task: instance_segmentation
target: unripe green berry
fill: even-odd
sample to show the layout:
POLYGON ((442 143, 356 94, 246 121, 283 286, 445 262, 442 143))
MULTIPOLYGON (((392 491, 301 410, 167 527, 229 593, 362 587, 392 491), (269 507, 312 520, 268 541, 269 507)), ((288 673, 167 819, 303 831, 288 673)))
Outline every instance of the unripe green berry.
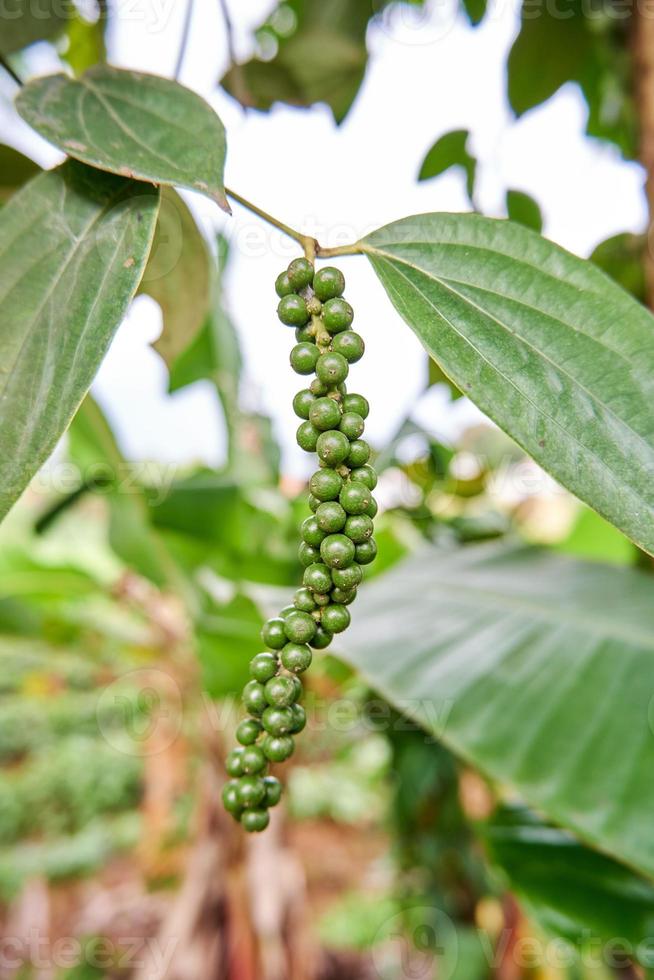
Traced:
MULTIPOLYGON (((313 326, 311 322, 309 322, 303 327, 298 327, 295 331, 295 338, 298 343, 306 342, 315 344, 315 338, 313 326)), ((307 304, 307 308, 309 308, 309 304, 307 304)))
POLYGON ((329 646, 334 636, 326 630, 320 625, 310 645, 315 649, 324 649, 329 646))
POLYGON ((347 516, 341 505, 336 501, 328 501, 321 504, 316 511, 316 520, 319 527, 326 534, 332 534, 342 530, 345 524, 347 516))
POLYGON ((282 785, 279 780, 272 776, 266 776, 263 781, 265 785, 266 791, 264 802, 264 806, 268 808, 276 806, 280 801, 282 790, 282 785))
MULTIPOLYGON (((282 650, 281 657, 282 663, 285 669, 295 674, 303 672, 311 665, 312 657, 309 647, 304 644, 294 643, 290 643, 282 650)), ((307 642, 310 642, 316 634, 317 628, 315 621, 312 621, 314 627, 311 636, 307 642)))
MULTIPOLYGON (((288 616, 285 621, 285 630, 287 638, 291 643, 298 644, 305 644, 312 638, 315 633, 316 625, 314 620, 308 613, 297 610, 288 616)), ((287 649, 286 645, 283 650, 287 649)))
POLYGON ((320 556, 319 549, 307 544, 306 542, 302 542, 299 547, 298 552, 298 558, 305 569, 315 563, 320 561, 320 556))
POLYGON ((351 564, 344 569, 332 569, 332 578, 335 586, 344 590, 349 590, 355 588, 361 583, 363 576, 362 570, 358 564, 351 564))
POLYGON ((251 714, 257 716, 261 715, 268 703, 266 699, 263 685, 254 679, 246 684, 243 690, 242 700, 247 711, 251 714))
POLYGON ((232 777, 238 777, 243 775, 245 771, 243 765, 243 755, 244 749, 241 747, 237 747, 230 752, 226 758, 225 767, 228 774, 232 777))
POLYGON ((315 368, 318 379, 327 385, 333 386, 345 381, 348 375, 349 369, 347 360, 340 354, 331 352, 327 352, 319 356, 315 368))
POLYGON ((377 475, 374 469, 370 465, 365 465, 355 469, 351 473, 349 478, 353 481, 365 484, 370 490, 374 490, 377 484, 377 475))
POLYGON ((247 808, 255 808, 261 803, 265 796, 265 785, 262 778, 255 776, 244 776, 237 781, 237 793, 238 799, 242 807, 247 808))
POLYGON ((297 374, 306 375, 312 374, 315 369, 320 353, 319 349, 315 343, 307 342, 297 343, 290 352, 290 365, 297 374))
POLYGON ((345 590, 337 587, 332 590, 330 595, 332 602, 339 605, 348 605, 352 603, 356 597, 357 593, 356 588, 345 590))
POLYGON ((236 729, 236 737, 238 742, 245 746, 253 745, 257 739, 262 730, 262 726, 260 722, 251 718, 242 720, 236 729))
POLYGON ((283 762, 291 756, 294 750, 294 741, 291 735, 275 736, 268 735, 264 740, 262 744, 262 748, 267 759, 272 762, 283 762))
POLYGON ((331 568, 342 568, 346 567, 354 561, 355 553, 355 546, 351 540, 344 534, 332 534, 325 538, 320 547, 320 554, 325 564, 331 568))
POLYGON ((372 521, 366 514, 360 515, 352 515, 347 518, 344 527, 344 532, 355 544, 360 544, 368 540, 372 535, 374 530, 374 526, 372 521))
POLYGON ((306 724, 306 713, 303 707, 300 704, 294 703, 290 709, 293 715, 293 726, 291 734, 297 734, 305 728, 306 724))
POLYGON ((347 330, 336 335, 333 340, 331 346, 332 351, 339 353, 351 364, 358 362, 363 356, 365 349, 365 345, 363 339, 355 331, 347 330))
MULTIPOLYGON (((260 683, 264 683, 277 673, 278 665, 277 659, 272 653, 263 652, 255 656, 250 663, 250 673, 253 678, 260 683)), ((284 635, 286 639, 286 633, 284 635)))
POLYGON ((324 563, 315 563, 306 568, 303 578, 303 584, 313 592, 323 594, 329 593, 332 587, 332 578, 329 570, 324 563))
POLYGON ((261 832, 266 829, 269 823, 269 815, 267 809, 261 808, 245 810, 242 814, 240 820, 241 824, 246 832, 251 833, 261 832))
POLYGON ((375 558, 377 554, 377 546, 374 538, 370 538, 369 540, 361 544, 355 546, 355 554, 356 562, 362 565, 370 564, 375 558))
POLYGON ((309 387, 310 392, 317 397, 326 396, 330 389, 330 385, 325 383, 318 378, 314 378, 309 387))
POLYGON ((316 429, 321 431, 325 431, 338 428, 341 418, 341 410, 339 404, 332 398, 326 397, 322 397, 315 400, 310 409, 309 419, 316 429))
POLYGON ((345 280, 341 271, 334 267, 324 267, 315 272, 313 282, 313 288, 316 295, 320 300, 324 302, 333 298, 341 296, 345 288, 345 280))
POLYGON ((286 271, 279 274, 275 282, 275 289, 278 297, 282 298, 294 292, 293 287, 289 281, 288 276, 286 271))
POLYGON ((283 626, 283 621, 281 617, 274 617, 265 622, 260 633, 264 644, 272 649, 280 649, 286 643, 286 638, 283 626))
POLYGON ((340 332, 349 328, 353 320, 354 314, 353 310, 349 303, 341 298, 333 298, 323 304, 322 315, 322 319, 326 330, 331 334, 335 334, 340 332))
POLYGON ((297 702, 301 697, 303 693, 303 686, 301 681, 297 675, 292 674, 289 678, 293 686, 294 692, 294 698, 297 702))
MULTIPOLYGON (((367 463, 370 457, 370 447, 363 439, 355 439, 351 444, 349 453, 345 463, 350 469, 360 467, 367 463)), ((354 413, 347 413, 348 415, 354 413)))
MULTIPOLYGON (((343 486, 343 481, 340 475, 332 469, 325 468, 317 471, 312 475, 309 486, 311 494, 319 501, 322 502, 336 499, 339 495, 343 486)), ((317 514, 317 506, 315 511, 317 514)))
POLYGON ((288 604, 280 610, 279 617, 285 620, 287 616, 295 611, 295 607, 294 604, 288 604))
POLYGON ((316 452, 318 438, 321 433, 313 426, 311 422, 306 421, 299 426, 296 433, 296 440, 299 446, 307 452, 316 452))
POLYGON ((264 712, 262 716, 262 722, 266 732, 275 736, 292 733, 294 725, 294 715, 292 711, 292 707, 268 707, 264 712))
POLYGON ((267 682, 265 686, 265 698, 268 704, 276 706, 285 707, 293 703, 296 698, 296 689, 290 677, 283 675, 278 675, 267 682))
POLYGON ((294 290, 298 291, 305 288, 310 285, 314 277, 314 268, 312 263, 307 259, 302 256, 291 261, 287 269, 288 280, 294 290))
MULTIPOLYGON (((353 441, 358 439, 363 434, 365 422, 357 413, 348 412, 343 414, 340 421, 339 430, 344 433, 349 440, 353 441)), ((351 446, 348 451, 348 456, 351 451, 351 446)))
POLYGON ((317 520, 316 515, 308 518, 302 523, 301 530, 302 539, 308 544, 315 547, 319 546, 325 535, 325 532, 321 530, 317 520))
POLYGON ((293 400, 293 408, 295 413, 299 418, 307 420, 309 419, 311 405, 316 400, 314 395, 307 389, 303 389, 296 394, 293 400))
POLYGON ((243 772, 252 775, 259 773, 266 768, 267 761, 261 749, 255 745, 251 745, 243 748, 242 761, 243 772))
POLYGON ((327 607, 322 611, 321 623, 324 629, 332 633, 338 633, 344 631, 350 624, 351 619, 349 611, 344 605, 335 604, 327 607))
POLYGON ((313 593, 313 597, 315 602, 318 607, 322 607, 328 605, 331 600, 330 598, 330 594, 317 593, 313 593))
POLYGON ((303 298, 293 293, 282 298, 279 303, 277 309, 278 316, 282 323, 289 326, 298 327, 303 327, 309 320, 310 316, 303 298))
POLYGON ((316 511, 321 502, 319 498, 318 498, 313 494, 309 492, 308 499, 308 505, 311 511, 315 514, 316 511))
POLYGON ((354 412, 360 415, 363 419, 367 418, 369 411, 369 403, 363 396, 355 393, 350 393, 343 396, 342 407, 344 412, 354 412))
POLYGON ((300 588, 295 592, 294 603, 296 608, 306 613, 311 613, 316 609, 317 605, 311 592, 305 588, 300 588))
POLYGON ((350 444, 346 435, 338 430, 332 430, 321 433, 316 441, 316 450, 320 459, 330 466, 337 466, 344 462, 350 450, 350 444))
POLYGON ((238 792, 238 784, 236 780, 231 780, 224 785, 222 792, 222 799, 225 810, 234 816, 240 817, 242 806, 238 792))
POLYGON ((366 485, 360 482, 350 482, 344 485, 339 495, 339 502, 346 512, 351 515, 356 515, 365 513, 370 504, 371 498, 372 500, 370 491, 366 485))
POLYGON ((365 512, 368 516, 374 519, 378 512, 378 505, 376 500, 372 496, 368 507, 365 512))

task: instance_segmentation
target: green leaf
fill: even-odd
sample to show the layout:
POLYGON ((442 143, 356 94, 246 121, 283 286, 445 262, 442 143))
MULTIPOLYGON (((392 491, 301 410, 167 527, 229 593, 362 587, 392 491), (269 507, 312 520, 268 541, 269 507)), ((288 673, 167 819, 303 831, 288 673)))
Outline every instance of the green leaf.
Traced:
POLYGON ((4 0, 0 12, 0 54, 8 55, 38 41, 50 39, 63 31, 72 5, 62 4, 60 0, 41 0, 37 3, 32 0, 4 0))
POLYGON ((428 152, 422 162, 418 178, 421 181, 438 176, 454 166, 459 166, 464 169, 466 176, 466 186, 468 197, 472 201, 474 193, 477 159, 467 151, 467 143, 470 134, 468 130, 456 130, 445 134, 437 140, 428 152))
POLYGON ((542 214, 538 203, 529 195, 520 191, 509 189, 506 193, 506 206, 508 218, 538 232, 542 231, 543 221, 542 214))
POLYGON ((511 888, 530 908, 534 917, 548 930, 575 943, 587 941, 589 932, 606 943, 620 937, 636 947, 649 938, 654 920, 654 886, 619 863, 582 845, 569 833, 542 823, 535 814, 521 807, 499 809, 481 831, 493 862, 501 866, 511 888))
POLYGON ((654 802, 654 616, 651 575, 637 571, 581 562, 523 546, 493 543, 467 546, 456 551, 429 548, 362 589, 352 625, 339 644, 348 663, 361 672, 370 685, 465 759, 496 780, 511 787, 553 821, 576 832, 584 841, 652 876, 654 872, 654 837, 650 830, 654 802))
POLYGON ((164 188, 154 241, 139 291, 152 297, 161 308, 163 319, 163 331, 153 345, 170 368, 179 355, 191 344, 202 327, 208 311, 210 298, 210 257, 204 240, 190 211, 179 195, 170 188, 164 188))
POLYGON ((481 23, 485 15, 487 7, 487 0, 462 0, 462 4, 464 12, 470 24, 476 27, 481 23))
POLYGON ((644 267, 644 256, 647 245, 646 236, 629 233, 621 233, 606 240, 597 245, 590 257, 591 261, 597 265, 613 279, 642 303, 646 303, 646 281, 644 267))
POLYGON ((3 406, 0 422, 0 516, 4 516, 61 437, 85 394, 137 288, 148 255, 158 211, 158 191, 146 185, 93 171, 74 162, 32 179, 0 212, 0 259, 3 271, 0 287, 2 326, 0 333, 0 402, 3 406))
POLYGON ((35 163, 14 148, 4 145, 0 145, 0 203, 3 203, 22 186, 39 173, 41 168, 35 163))
POLYGON ((67 46, 63 58, 77 76, 95 65, 106 60, 106 46, 105 41, 106 15, 104 9, 99 9, 97 19, 93 21, 86 20, 77 13, 70 19, 66 31, 67 46))
POLYGON ((370 234, 362 246, 395 306, 453 382, 558 481, 608 519, 647 552, 654 553, 654 317, 590 263, 576 257, 519 225, 476 215, 432 214, 403 219, 370 234))
POLYGON ((226 142, 223 124, 212 108, 199 96, 173 80, 98 64, 76 80, 60 74, 34 79, 19 92, 15 102, 18 112, 39 134, 71 156, 102 170, 159 184, 179 186, 205 194, 229 212, 223 184, 226 142))

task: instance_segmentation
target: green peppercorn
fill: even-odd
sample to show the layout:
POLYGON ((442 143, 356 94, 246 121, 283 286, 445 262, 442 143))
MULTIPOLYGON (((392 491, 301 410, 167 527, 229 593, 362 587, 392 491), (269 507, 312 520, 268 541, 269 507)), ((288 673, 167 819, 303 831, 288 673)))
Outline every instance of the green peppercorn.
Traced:
MULTIPOLYGON (((260 683, 264 683, 277 673, 278 665, 277 658, 271 653, 264 652, 256 655, 250 662, 250 673, 253 678, 260 683)), ((286 632, 284 636, 286 640, 286 632)))
MULTIPOLYGON (((294 643, 289 643, 283 649, 281 655, 282 663, 286 670, 296 674, 303 672, 311 665, 312 657, 309 647, 304 644, 294 643)), ((315 621, 312 621, 313 625, 313 630, 310 637, 306 642, 310 642, 316 634, 317 628, 315 621)))
POLYGON ((354 563, 342 569, 333 569, 331 573, 334 585, 340 589, 349 590, 355 588, 361 583, 363 576, 362 570, 359 565, 354 563))
POLYGON ((296 434, 296 440, 299 446, 307 452, 312 452, 316 451, 318 438, 321 433, 308 421, 304 421, 298 428, 296 434))
POLYGON ((294 327, 302 327, 309 321, 310 317, 305 301, 302 297, 293 293, 282 298, 279 303, 277 309, 278 318, 286 325, 294 327))
POLYGON ((321 433, 316 441, 316 450, 321 460, 330 466, 337 466, 344 462, 350 450, 350 444, 346 435, 338 430, 332 430, 321 433))
POLYGON ((234 777, 238 777, 243 775, 245 771, 243 765, 243 755, 244 749, 240 747, 234 749, 228 754, 225 765, 228 775, 234 777))
POLYGON ((320 503, 320 499, 313 494, 309 492, 308 499, 308 505, 311 511, 315 514, 320 503))
POLYGON ((296 373, 303 375, 310 375, 315 369, 320 353, 319 349, 315 343, 307 342, 303 342, 295 345, 291 351, 290 356, 290 362, 291 366, 296 373))
POLYGON ((344 631, 350 624, 351 619, 349 611, 344 605, 335 604, 327 607, 322 611, 321 623, 325 629, 332 633, 338 633, 344 631))
POLYGON ((362 483, 369 488, 370 491, 374 490, 377 484, 377 475, 374 469, 369 465, 365 465, 355 469, 350 473, 350 480, 362 483))
POLYGON ((261 631, 261 636, 264 644, 272 649, 280 649, 286 643, 286 638, 283 626, 283 621, 281 617, 276 617, 268 620, 264 625, 261 631))
POLYGON ((342 568, 346 567, 353 562, 355 555, 355 546, 351 540, 344 534, 331 534, 326 537, 321 544, 320 549, 320 554, 325 564, 331 568, 342 568))
POLYGON ((330 385, 325 383, 318 378, 314 378, 309 387, 310 392, 317 397, 326 396, 330 389, 330 385))
POLYGON ((358 414, 364 419, 366 419, 369 413, 369 403, 363 396, 353 393, 349 393, 343 396, 342 407, 344 412, 354 412, 358 414))
POLYGON ((241 816, 240 821, 245 831, 249 833, 254 833, 261 832, 266 829, 269 823, 269 814, 266 808, 256 808, 245 810, 241 816))
POLYGON ((262 748, 267 759, 272 762, 283 762, 291 756, 294 750, 294 741, 291 735, 273 736, 269 735, 264 740, 262 744, 262 748))
POLYGON ((374 519, 378 512, 378 505, 376 500, 371 496, 370 504, 369 505, 365 512, 368 516, 374 519))
POLYGON ((306 568, 303 578, 303 584, 308 588, 315 593, 328 593, 332 587, 332 577, 328 568, 322 563, 315 563, 306 568))
POLYGON ((294 604, 298 610, 307 613, 313 612, 318 607, 312 593, 307 588, 301 588, 296 591, 294 599, 294 604))
POLYGON ((279 274, 275 282, 275 289, 278 297, 282 298, 294 292, 293 286, 289 282, 288 276, 286 271, 279 274))
POLYGON ((377 546, 374 538, 370 538, 369 540, 361 544, 355 546, 355 552, 356 562, 362 565, 370 564, 375 558, 377 554, 377 546))
MULTIPOLYGON (((342 530, 345 524, 347 516, 341 505, 336 501, 328 501, 321 504, 316 511, 316 521, 319 527, 324 534, 332 534, 342 530)), ((324 536, 320 543, 324 540, 324 536)))
POLYGON ((222 792, 222 799, 224 807, 227 811, 238 819, 242 811, 242 806, 238 792, 238 784, 237 780, 231 780, 224 785, 222 792))
POLYGON ((306 713, 303 707, 300 704, 296 703, 291 706, 290 710, 293 715, 293 726, 291 734, 297 734, 305 728, 306 724, 306 713))
POLYGON ((348 363, 342 354, 327 352, 320 355, 316 363, 315 369, 318 379, 327 385, 334 386, 346 380, 349 370, 348 363))
POLYGON ((326 533, 320 529, 316 515, 311 517, 306 518, 301 527, 301 535, 303 540, 308 544, 315 547, 319 546, 326 533))
POLYGON ((325 431, 338 428, 341 418, 341 410, 339 404, 332 398, 326 397, 316 398, 310 408, 309 419, 315 428, 321 431, 325 431))
MULTIPOLYGON (((308 613, 297 610, 288 616, 285 621, 285 630, 287 638, 291 643, 298 644, 305 644, 312 638, 315 633, 316 626, 315 621, 308 613)), ((282 649, 286 650, 286 646, 282 649)))
MULTIPOLYGON (((342 415, 339 426, 339 430, 344 433, 349 440, 353 441, 358 439, 363 434, 365 422, 357 413, 347 412, 342 415)), ((348 456, 351 451, 350 446, 348 450, 348 456)))
POLYGON ((331 346, 332 351, 339 353, 351 364, 358 362, 363 356, 365 349, 365 345, 363 339, 355 331, 347 330, 336 335, 333 340, 331 346))
POLYGON ((285 620, 287 616, 295 611, 295 606, 292 604, 288 604, 280 610, 279 617, 285 620))
POLYGON ((303 257, 292 260, 287 269, 288 280, 294 290, 298 291, 310 285, 314 277, 314 268, 312 263, 303 257))
POLYGON ((324 302, 333 298, 341 296, 345 288, 345 280, 343 275, 339 269, 332 267, 324 267, 314 273, 313 288, 316 295, 320 300, 324 302))
POLYGON ((374 530, 374 526, 372 521, 366 514, 360 515, 352 515, 347 518, 344 527, 344 533, 355 544, 360 544, 368 540, 372 535, 374 530))
POLYGON ((278 675, 267 682, 265 686, 265 698, 268 704, 283 707, 290 705, 296 698, 296 689, 290 677, 283 675, 278 675))
POLYGON ((266 699, 263 685, 255 680, 252 680, 245 685, 242 697, 244 706, 249 713, 256 716, 261 715, 268 703, 266 699))
MULTIPOLYGON (((323 469, 315 472, 311 477, 309 486, 311 494, 320 502, 337 499, 343 487, 343 481, 340 475, 332 469, 323 469)), ((315 509, 316 514, 319 504, 315 509)))
POLYGON ((295 721, 295 717, 291 707, 268 707, 263 713, 262 718, 262 722, 266 732, 275 736, 292 733, 295 721))
POLYGON ((346 512, 351 515, 356 515, 365 513, 370 504, 371 498, 372 500, 370 491, 366 485, 360 482, 350 482, 344 485, 339 495, 339 502, 346 512))
POLYGON ((302 419, 308 420, 311 406, 315 400, 315 396, 307 389, 303 389, 296 394, 293 400, 293 408, 296 415, 302 419))
POLYGON ((315 602, 318 607, 321 607, 329 604, 330 600, 330 594, 313 593, 313 597, 315 602))
POLYGON ((298 558, 305 569, 315 563, 320 561, 320 556, 319 549, 309 545, 306 542, 302 542, 299 547, 298 552, 298 558))
POLYGON ((262 726, 260 722, 254 719, 250 718, 242 720, 236 729, 236 736, 237 740, 241 745, 248 746, 254 744, 262 730, 262 726))
POLYGON ((356 439, 351 442, 350 451, 346 460, 345 465, 352 469, 363 466, 370 459, 370 447, 363 439, 356 439))
POLYGON ((335 587, 330 594, 330 597, 333 603, 340 605, 348 605, 352 603, 356 597, 357 593, 356 588, 346 590, 335 587))
POLYGON ((331 334, 335 334, 340 332, 349 328, 353 320, 354 314, 353 310, 349 303, 341 298, 333 298, 323 304, 322 315, 322 319, 326 330, 331 334))
MULTIPOLYGON (((260 772, 266 768, 267 761, 261 749, 255 745, 251 745, 243 748, 242 761, 243 772, 249 775, 254 775, 260 772)), ((333 607, 327 607, 328 609, 333 607)))
POLYGON ((272 776, 266 776, 263 781, 264 781, 266 792, 264 800, 264 806, 268 808, 276 806, 279 802, 281 797, 282 786, 279 780, 272 776))
MULTIPOLYGON (((305 342, 315 344, 315 334, 312 323, 310 322, 303 327, 296 328, 295 333, 295 338, 298 343, 305 342)), ((307 304, 307 308, 309 309, 309 304, 307 304)))
POLYGON ((315 635, 310 645, 315 649, 324 649, 329 646, 333 638, 332 634, 327 631, 321 626, 319 626, 315 635))
POLYGON ((239 779, 237 783, 237 797, 242 807, 247 808, 255 808, 261 803, 265 796, 265 785, 262 778, 255 776, 244 776, 239 779))

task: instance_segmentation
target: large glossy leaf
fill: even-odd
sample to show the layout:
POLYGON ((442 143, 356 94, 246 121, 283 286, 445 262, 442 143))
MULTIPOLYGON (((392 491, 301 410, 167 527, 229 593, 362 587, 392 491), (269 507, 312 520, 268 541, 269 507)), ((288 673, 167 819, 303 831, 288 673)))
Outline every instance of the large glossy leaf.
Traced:
POLYGON ((148 255, 158 211, 158 192, 150 186, 105 174, 72 162, 31 180, 0 212, 0 517, 5 514, 61 437, 89 386, 136 289, 148 255))
POLYGON ((467 546, 457 551, 429 550, 405 562, 363 589, 349 629, 338 642, 346 660, 363 674, 373 687, 486 774, 517 789, 527 802, 538 807, 552 820, 577 832, 585 841, 654 876, 654 840, 651 817, 654 806, 654 616, 652 576, 637 571, 584 563, 520 545, 493 544, 467 546))
POLYGON ((198 95, 173 80, 98 64, 76 80, 61 74, 34 79, 16 97, 16 107, 21 116, 43 137, 71 156, 93 166, 121 175, 199 191, 216 201, 224 210, 229 211, 223 184, 226 142, 223 124, 212 108, 198 95))
POLYGON ((37 41, 50 39, 62 31, 71 12, 72 4, 63 3, 59 0, 4 0, 0 9, 0 54, 6 55, 19 50, 37 41))
POLYGON ((575 943, 588 941, 589 934, 605 942, 621 937, 637 947, 650 937, 654 918, 654 885, 617 862, 582 845, 569 833, 545 824, 534 814, 522 807, 507 808, 499 810, 482 830, 492 861, 502 868, 511 889, 526 903, 532 914, 546 929, 575 943))
POLYGON ((594 266, 517 224, 473 215, 428 214, 407 218, 375 231, 362 244, 396 308, 456 385, 564 486, 588 503, 647 551, 654 554, 654 317, 594 266))

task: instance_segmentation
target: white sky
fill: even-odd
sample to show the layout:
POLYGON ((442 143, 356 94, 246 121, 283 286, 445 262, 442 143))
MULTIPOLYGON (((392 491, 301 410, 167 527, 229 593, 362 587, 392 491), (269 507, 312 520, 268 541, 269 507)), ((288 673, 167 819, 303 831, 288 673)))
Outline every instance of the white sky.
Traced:
MULTIPOLYGON (((363 87, 345 123, 337 129, 324 106, 305 112, 278 106, 271 114, 243 113, 229 97, 212 89, 227 65, 224 30, 216 0, 199 0, 181 80, 210 99, 228 128, 227 184, 292 226, 316 233, 323 244, 342 243, 396 218, 418 212, 468 210, 462 175, 453 172, 420 185, 414 180, 424 154, 439 135, 458 127, 472 130, 472 148, 479 158, 478 197, 485 212, 500 216, 506 187, 528 191, 538 200, 545 215, 545 234, 571 250, 586 256, 600 240, 623 230, 639 231, 646 221, 642 170, 624 162, 613 148, 584 138, 585 104, 575 86, 568 86, 543 107, 514 122, 506 104, 504 70, 506 54, 517 29, 517 0, 497 0, 484 24, 474 31, 453 14, 454 0, 431 3, 423 16, 402 7, 370 33, 371 64, 363 87)), ((128 457, 219 464, 225 451, 222 424, 210 386, 202 382, 171 397, 165 395, 167 378, 162 361, 148 346, 161 328, 158 307, 142 298, 122 326, 95 383, 94 392, 109 415, 128 457)), ((290 402, 300 384, 287 363, 294 334, 275 319, 274 277, 297 252, 294 245, 235 205, 233 219, 226 219, 208 200, 188 198, 207 231, 220 227, 233 244, 226 294, 246 357, 245 402, 271 415, 284 448, 286 471, 304 475, 307 464, 293 437, 297 423, 290 402)), ((425 354, 411 332, 397 316, 363 257, 340 259, 358 328, 367 343, 367 355, 351 372, 352 389, 365 393, 373 405, 366 432, 374 444, 384 441, 416 403, 426 382, 425 354)), ((176 59, 184 6, 180 0, 121 0, 125 12, 110 41, 114 64, 171 75, 176 59)), ((423 399, 416 411, 421 421, 446 436, 476 412, 463 401, 450 408, 440 390, 423 399)), ((232 0, 239 55, 248 56, 250 27, 258 24, 271 4, 253 0, 246 5, 232 0)), ((14 144, 35 152, 44 164, 56 158, 6 111, 0 113, 0 131, 14 144)), ((30 69, 43 73, 54 68, 39 45, 30 51, 30 69)))

